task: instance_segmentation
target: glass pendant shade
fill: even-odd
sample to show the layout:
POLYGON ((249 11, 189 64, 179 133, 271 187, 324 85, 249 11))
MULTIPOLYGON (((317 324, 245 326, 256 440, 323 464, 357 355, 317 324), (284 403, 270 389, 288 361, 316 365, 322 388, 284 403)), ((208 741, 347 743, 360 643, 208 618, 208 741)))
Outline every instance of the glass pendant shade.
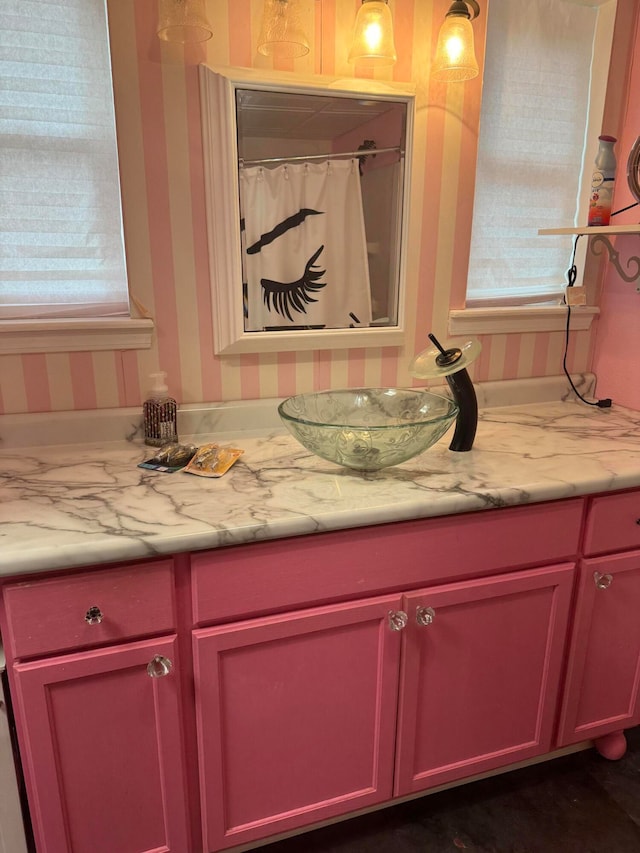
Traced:
POLYGON ((431 74, 434 79, 444 82, 459 82, 475 78, 479 73, 479 67, 475 56, 473 27, 469 18, 461 15, 448 15, 443 23, 439 34, 435 57, 432 67, 431 74))
POLYGON ((159 39, 168 42, 183 44, 191 44, 205 41, 211 38, 213 33, 206 15, 205 0, 160 0, 157 34, 159 39))
POLYGON ((350 62, 363 61, 370 65, 381 66, 394 64, 397 58, 394 40, 392 15, 386 0, 363 0, 362 4, 357 13, 352 44, 348 58, 350 62))
POLYGON ((260 54, 267 56, 278 56, 290 58, 298 58, 307 55, 310 49, 308 40, 301 23, 299 0, 265 0, 262 24, 258 40, 257 49, 260 54))

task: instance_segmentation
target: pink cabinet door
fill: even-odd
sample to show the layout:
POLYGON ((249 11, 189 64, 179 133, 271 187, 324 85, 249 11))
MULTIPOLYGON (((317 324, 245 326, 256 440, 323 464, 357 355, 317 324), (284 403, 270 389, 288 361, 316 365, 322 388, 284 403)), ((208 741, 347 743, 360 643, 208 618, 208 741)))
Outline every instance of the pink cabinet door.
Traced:
POLYGON ((187 831, 187 814, 180 719, 175 636, 14 665, 13 694, 31 812, 38 853, 140 853, 144 851, 186 853, 190 848, 187 831), (151 678, 146 667, 157 654, 172 660, 172 671, 164 677, 151 678))
POLYGON ((550 567, 426 589, 407 595, 403 607, 410 618, 404 636, 403 664, 401 673, 398 748, 395 795, 404 795, 499 767, 546 752, 550 748, 574 568, 573 564, 550 567))
POLYGON ((394 736, 401 633, 389 627, 389 611, 398 610, 400 595, 307 610, 193 632, 198 736, 201 766, 201 789, 205 851, 212 851, 241 844, 388 800, 392 794, 394 736))
POLYGON ((558 741, 561 746, 625 729, 640 722, 639 682, 640 676, 640 550, 605 558, 585 560, 582 565, 558 741))

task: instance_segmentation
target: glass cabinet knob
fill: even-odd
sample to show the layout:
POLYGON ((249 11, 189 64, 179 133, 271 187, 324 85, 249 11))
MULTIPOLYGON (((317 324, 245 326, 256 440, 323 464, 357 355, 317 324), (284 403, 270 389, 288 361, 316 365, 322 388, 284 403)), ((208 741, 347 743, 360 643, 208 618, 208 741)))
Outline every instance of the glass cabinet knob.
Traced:
POLYGON ((418 606, 416 610, 416 620, 418 625, 423 626, 427 626, 432 624, 435 618, 435 611, 432 607, 418 606))
POLYGON ((392 631, 400 631, 404 629, 408 622, 408 614, 400 609, 399 611, 389 611, 388 616, 388 624, 392 631))
POLYGON ((595 571, 594 574, 594 581, 597 588, 601 590, 605 590, 609 588, 612 582, 613 578, 612 574, 605 574, 595 571))
POLYGON ((152 678, 160 678, 168 675, 171 671, 173 665, 171 660, 161 655, 155 655, 149 663, 147 667, 147 674, 152 678))
POLYGON ((90 606, 85 615, 85 620, 88 624, 93 625, 101 623, 103 619, 103 614, 98 606, 90 606))

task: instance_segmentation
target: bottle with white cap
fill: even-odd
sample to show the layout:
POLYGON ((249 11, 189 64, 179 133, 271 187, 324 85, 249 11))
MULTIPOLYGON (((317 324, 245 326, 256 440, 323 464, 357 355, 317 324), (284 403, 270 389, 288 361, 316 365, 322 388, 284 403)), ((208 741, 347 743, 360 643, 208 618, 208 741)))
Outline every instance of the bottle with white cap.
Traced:
POLYGON ((152 385, 149 397, 143 404, 144 426, 144 440, 147 445, 158 446, 177 441, 177 401, 169 396, 165 372, 151 374, 152 385))
POLYGON ((612 210, 612 203, 617 163, 613 146, 617 141, 615 137, 601 134, 592 179, 588 218, 588 226, 609 226, 612 210))

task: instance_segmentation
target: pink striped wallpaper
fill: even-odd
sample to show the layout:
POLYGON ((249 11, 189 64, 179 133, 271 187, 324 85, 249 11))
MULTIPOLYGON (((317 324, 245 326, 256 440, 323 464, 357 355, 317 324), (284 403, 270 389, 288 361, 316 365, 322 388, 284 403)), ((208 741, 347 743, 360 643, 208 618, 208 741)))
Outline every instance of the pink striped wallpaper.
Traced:
MULTIPOLYGON (((636 291, 636 284, 625 282, 611 266, 605 276, 602 297, 602 312, 594 354, 593 367, 598 377, 598 395, 612 398, 616 403, 640 410, 640 393, 638 345, 640 338, 640 296, 636 291)), ((640 100, 637 95, 640 90, 640 14, 631 30, 635 35, 635 49, 632 57, 625 111, 624 129, 619 141, 618 150, 627 154, 640 134, 640 100)), ((616 249, 619 253, 622 267, 630 273, 634 272, 637 266, 628 259, 639 256, 640 238, 634 234, 616 237, 616 249)), ((623 209, 635 201, 624 179, 616 183, 615 209, 623 209)), ((619 214, 615 221, 632 225, 640 222, 640 208, 636 207, 619 214)))
MULTIPOLYGON (((463 306, 472 209, 476 137, 482 80, 449 86, 431 81, 428 73, 438 31, 450 0, 389 0, 394 19, 398 62, 393 68, 376 71, 376 77, 414 83, 418 92, 415 141, 419 164, 413 176, 418 188, 410 225, 419 236, 420 251, 409 262, 407 347, 216 357, 213 352, 205 214, 197 63, 271 68, 271 60, 258 55, 255 50, 263 0, 206 0, 214 37, 204 45, 189 49, 161 46, 155 35, 156 0, 108 0, 127 254, 131 293, 156 321, 153 348, 145 351, 37 354, 0 357, 0 413, 90 409, 140 405, 147 389, 149 373, 166 370, 171 391, 181 403, 277 397, 307 390, 360 385, 411 385, 407 367, 414 354, 425 347, 429 330, 446 340, 449 308, 463 306)), ((278 70, 350 77, 371 74, 346 62, 353 22, 360 0, 302 0, 304 22, 312 48, 308 56, 276 65, 278 70)), ((554 375, 562 372, 563 332, 484 336, 482 355, 472 369, 476 380, 554 375)), ((595 331, 573 334, 568 367, 575 371, 590 369, 595 331)), ((487 2, 474 26, 481 62, 487 2)))

